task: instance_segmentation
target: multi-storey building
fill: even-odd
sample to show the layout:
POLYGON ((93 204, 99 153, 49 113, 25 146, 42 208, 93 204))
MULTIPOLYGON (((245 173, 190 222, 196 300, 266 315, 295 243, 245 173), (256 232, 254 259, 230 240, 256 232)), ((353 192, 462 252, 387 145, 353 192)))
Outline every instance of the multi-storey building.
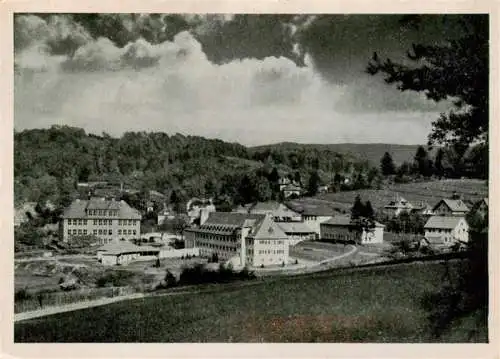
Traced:
POLYGON ((140 237, 140 228, 141 214, 136 210, 128 205, 125 201, 107 200, 103 198, 92 198, 88 200, 83 200, 77 199, 64 211, 60 225, 61 237, 66 243, 69 239, 84 236, 93 236, 99 238, 99 243, 104 244, 108 243, 114 239, 128 240, 140 237))
POLYGON ((200 256, 209 257, 216 253, 220 261, 229 261, 238 266, 262 266, 287 264, 289 251, 288 237, 275 223, 270 215, 221 212, 214 212, 209 214, 207 219, 200 227, 185 229, 186 248, 198 247, 200 251, 200 256))
POLYGON ((436 247, 450 247, 459 242, 464 243, 468 242, 469 236, 469 225, 464 217, 454 216, 431 216, 424 226, 425 236, 425 241, 430 245, 436 247))
POLYGON ((363 229, 361 231, 357 230, 351 222, 350 216, 334 216, 329 220, 321 223, 321 238, 324 240, 330 240, 336 242, 353 242, 357 244, 378 244, 383 243, 384 231, 384 225, 375 221, 373 228, 363 229))
POLYGON ((302 219, 301 214, 298 212, 293 210, 282 203, 275 201, 268 201, 266 202, 258 202, 252 205, 247 208, 241 208, 236 210, 240 213, 261 214, 272 216, 274 222, 300 222, 302 219))

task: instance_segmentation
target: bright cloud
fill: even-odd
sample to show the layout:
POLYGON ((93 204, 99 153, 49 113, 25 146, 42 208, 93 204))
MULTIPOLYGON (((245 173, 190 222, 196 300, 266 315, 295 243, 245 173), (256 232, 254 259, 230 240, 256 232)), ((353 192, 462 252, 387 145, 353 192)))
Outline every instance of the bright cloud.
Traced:
MULTIPOLYGON (((26 35, 31 41, 14 57, 18 70, 15 79, 15 127, 19 129, 64 124, 81 127, 90 132, 105 132, 118 135, 126 131, 163 131, 215 137, 251 145, 282 141, 313 142, 319 143, 358 142, 423 143, 430 130, 430 121, 438 116, 435 112, 417 113, 398 108, 394 111, 350 111, 347 105, 364 106, 359 93, 345 85, 335 85, 325 82, 315 70, 311 60, 306 58, 306 67, 299 67, 292 61, 283 57, 268 57, 262 60, 253 59, 235 60, 219 66, 208 61, 200 43, 188 32, 178 33, 173 40, 154 45, 141 38, 121 48, 105 37, 90 41, 84 31, 80 31, 68 41, 79 44, 72 57, 55 55, 47 49, 44 41, 51 36, 66 38, 76 31, 64 32, 64 22, 59 32, 49 29, 31 18, 28 29, 45 29, 40 37, 26 35)), ((372 97, 378 94, 366 91, 361 93, 372 97)))

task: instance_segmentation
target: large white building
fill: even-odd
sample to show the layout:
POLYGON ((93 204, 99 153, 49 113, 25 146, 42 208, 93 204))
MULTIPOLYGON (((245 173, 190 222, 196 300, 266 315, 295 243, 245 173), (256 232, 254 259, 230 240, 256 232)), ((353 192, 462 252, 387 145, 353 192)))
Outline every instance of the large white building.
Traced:
POLYGON ((220 261, 228 261, 237 266, 262 266, 287 264, 289 250, 288 237, 273 220, 270 215, 221 212, 212 212, 201 226, 185 229, 185 238, 186 248, 199 247, 200 256, 207 257, 217 254, 220 261))
POLYGON ((60 231, 61 239, 66 242, 72 238, 76 238, 84 236, 92 236, 98 238, 100 244, 105 244, 117 239, 128 240, 140 237, 140 230, 141 214, 136 210, 128 205, 125 201, 107 200, 103 198, 92 198, 89 200, 83 200, 77 199, 64 211, 60 225, 60 231))
POLYGON ((355 229, 350 220, 350 216, 334 216, 334 217, 325 222, 321 223, 321 239, 342 242, 353 242, 359 244, 378 244, 383 243, 384 229, 384 225, 375 221, 373 228, 368 229, 364 229, 360 232, 355 229))
POLYGON ((436 247, 450 247, 458 242, 467 243, 469 238, 469 225, 464 217, 454 216, 431 216, 424 226, 425 240, 429 245, 436 247))

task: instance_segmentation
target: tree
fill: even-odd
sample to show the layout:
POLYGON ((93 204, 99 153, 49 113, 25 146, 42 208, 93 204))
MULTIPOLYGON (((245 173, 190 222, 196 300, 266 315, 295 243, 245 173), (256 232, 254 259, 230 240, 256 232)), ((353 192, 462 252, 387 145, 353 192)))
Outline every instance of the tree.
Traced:
POLYGON ((385 176, 392 175, 395 173, 395 166, 392 157, 389 152, 385 152, 381 160, 381 166, 380 164, 382 174, 385 176))
POLYGON ((356 195, 354 203, 351 209, 351 220, 357 220, 363 217, 365 212, 365 207, 362 202, 361 199, 360 194, 356 195))
MULTIPOLYGON (((433 129, 429 137, 429 143, 460 144, 467 148, 473 141, 488 142, 489 78, 489 20, 488 15, 479 15, 463 15, 458 17, 462 34, 457 38, 449 39, 443 43, 430 45, 420 44, 414 44, 408 54, 408 58, 414 65, 405 65, 396 63, 389 59, 382 61, 375 52, 367 67, 367 73, 374 75, 378 73, 384 74, 387 84, 396 84, 401 91, 409 91, 423 92, 430 100, 439 101, 452 98, 455 108, 440 116, 433 124, 433 129)), ((411 23, 418 27, 422 20, 422 16, 411 16, 411 23)))
POLYGON ((318 188, 320 183, 320 179, 319 175, 317 171, 311 171, 309 179, 307 189, 309 195, 312 196, 316 195, 318 191, 318 188))
MULTIPOLYGON (((456 155, 453 161, 455 176, 459 174, 461 159, 471 144, 488 144, 489 114, 489 15, 478 14, 457 16, 462 33, 456 38, 431 45, 415 44, 407 56, 413 65, 398 64, 388 59, 381 61, 376 53, 368 65, 367 72, 373 75, 383 73, 387 84, 396 84, 401 91, 409 91, 423 92, 430 99, 436 101, 452 99, 455 107, 447 113, 443 113, 433 124, 433 128, 428 138, 430 144, 440 144, 451 145, 456 155)), ((479 315, 478 327, 487 325, 488 303, 488 274, 486 245, 488 241, 487 234, 471 232, 470 246, 466 265, 460 270, 458 284, 448 280, 441 291, 430 295, 426 302, 435 336, 439 336, 456 320, 475 313, 479 315)), ((414 15, 409 18, 418 27, 423 16, 414 15)))
POLYGON ((428 156, 428 152, 425 150, 423 146, 419 146, 414 157, 414 164, 416 172, 417 173, 425 177, 430 177, 432 174, 432 162, 429 158, 428 156))
POLYGON ((434 165, 434 174, 440 178, 443 177, 445 173, 443 164, 444 152, 443 148, 439 147, 437 151, 435 156, 434 165))

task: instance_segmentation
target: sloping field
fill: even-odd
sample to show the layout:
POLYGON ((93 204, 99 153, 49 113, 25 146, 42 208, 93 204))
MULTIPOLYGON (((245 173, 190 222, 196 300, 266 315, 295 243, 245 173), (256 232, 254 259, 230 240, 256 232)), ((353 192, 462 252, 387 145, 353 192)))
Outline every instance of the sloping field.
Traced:
MULTIPOLYGON (((15 342, 405 342, 425 342, 434 341, 430 335, 425 311, 420 307, 420 299, 427 290, 434 290, 440 286, 444 269, 442 265, 428 263, 317 275, 308 277, 283 278, 276 281, 264 281, 248 287, 233 288, 221 287, 220 291, 212 293, 196 293, 167 297, 158 297, 128 301, 41 318, 15 324, 15 342)), ((449 342, 476 341, 487 341, 486 328, 481 328, 480 334, 471 338, 467 338, 470 320, 442 339, 449 342)))
POLYGON ((396 195, 398 194, 410 202, 415 202, 424 201, 433 207, 441 198, 450 198, 454 192, 461 195, 464 200, 474 202, 488 196, 488 187, 486 181, 468 179, 460 180, 443 180, 427 182, 389 185, 386 189, 378 190, 371 190, 373 189, 322 194, 312 198, 304 198, 299 201, 316 203, 319 202, 331 203, 338 208, 348 209, 353 203, 356 195, 359 194, 364 202, 369 200, 374 208, 380 208, 386 205, 389 201, 394 200, 396 195))

